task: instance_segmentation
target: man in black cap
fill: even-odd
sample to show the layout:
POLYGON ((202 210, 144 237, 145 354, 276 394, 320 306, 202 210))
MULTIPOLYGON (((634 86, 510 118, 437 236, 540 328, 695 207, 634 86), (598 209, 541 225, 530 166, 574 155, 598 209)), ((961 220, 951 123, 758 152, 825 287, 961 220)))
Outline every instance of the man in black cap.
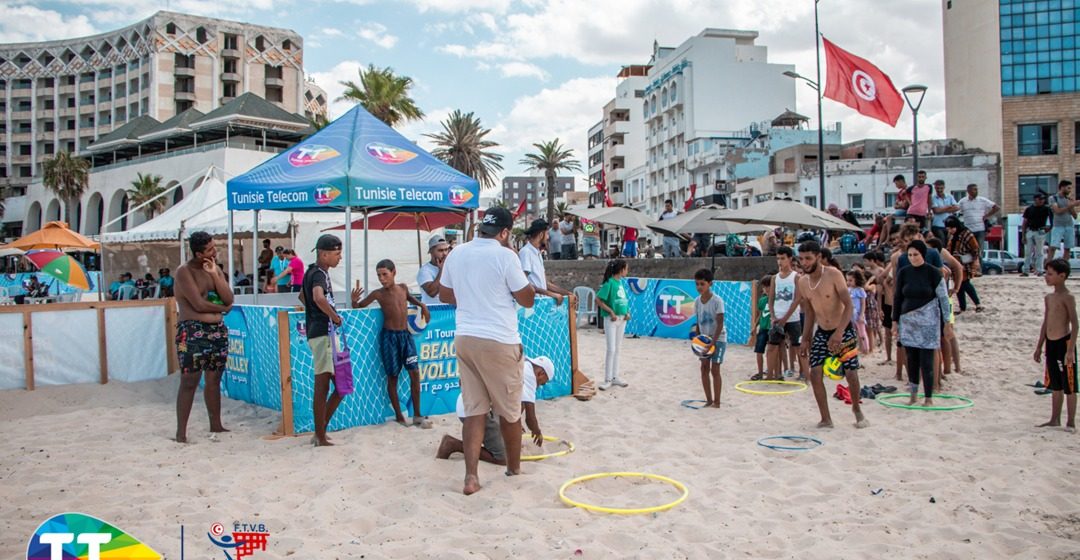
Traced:
MULTIPOLYGON (((312 443, 316 446, 333 446, 326 434, 327 427, 343 397, 337 390, 327 398, 334 369, 332 348, 329 333, 329 324, 341 327, 342 317, 336 312, 329 270, 340 263, 342 243, 340 239, 331 234, 324 234, 318 238, 316 245, 316 262, 309 266, 304 275, 300 299, 304 305, 306 334, 313 358, 313 368, 315 373, 313 401, 314 433, 312 443)), ((362 291, 358 284, 351 294, 354 302, 359 299, 362 291)))
POLYGON ((507 475, 519 475, 522 431, 520 421, 523 380, 522 345, 518 332, 516 303, 529 309, 534 305, 535 291, 527 280, 518 258, 509 247, 513 218, 508 210, 495 207, 486 210, 475 239, 456 248, 446 258, 440 283, 440 301, 457 306, 455 338, 464 416, 463 437, 466 471, 463 493, 468 495, 479 491, 478 464, 484 436, 485 416, 490 410, 500 417, 500 427, 507 454, 507 475))
POLYGON ((571 304, 574 304, 574 298, 571 292, 552 283, 547 281, 545 267, 540 251, 549 241, 549 224, 543 219, 536 219, 525 232, 527 242, 519 251, 518 255, 522 268, 537 294, 552 297, 557 305, 561 305, 564 297, 570 298, 571 304))
POLYGON ((1021 272, 1021 276, 1029 276, 1028 269, 1032 273, 1040 276, 1044 275, 1044 248, 1046 240, 1046 236, 1050 229, 1052 211, 1046 203, 1046 197, 1044 193, 1038 192, 1034 196, 1034 203, 1024 210, 1021 231, 1021 238, 1024 242, 1025 252, 1025 260, 1021 272))

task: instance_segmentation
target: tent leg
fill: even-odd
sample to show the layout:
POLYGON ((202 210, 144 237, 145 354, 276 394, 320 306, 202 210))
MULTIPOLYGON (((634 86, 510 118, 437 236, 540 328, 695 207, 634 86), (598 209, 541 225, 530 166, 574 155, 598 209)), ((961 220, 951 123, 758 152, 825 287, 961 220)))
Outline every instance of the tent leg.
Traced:
POLYGON ((364 288, 365 294, 368 290, 369 286, 368 259, 369 261, 369 241, 368 237, 369 225, 369 215, 368 211, 365 207, 364 212, 364 288))
POLYGON ((715 234, 710 234, 710 246, 708 249, 712 252, 711 270, 715 276, 716 268, 715 262, 716 260, 716 256, 714 246, 715 248, 715 234))
POLYGON ((106 245, 103 239, 103 237, 99 236, 100 242, 100 247, 99 274, 98 287, 99 301, 105 301, 107 293, 104 289, 103 286, 106 280, 106 245))
MULTIPOLYGON (((258 236, 259 214, 259 210, 255 210, 253 220, 253 247, 258 247, 258 236)), ((253 266, 253 270, 257 271, 258 265, 258 250, 252 250, 253 266)), ((253 292, 253 303, 258 305, 258 293, 257 286, 254 286, 258 281, 253 282, 254 289, 253 292)))
MULTIPOLYGON (((351 294, 352 287, 351 244, 351 225, 352 221, 351 214, 351 207, 345 207, 345 238, 344 242, 345 254, 345 285, 344 290, 346 294, 351 294)), ((351 309, 352 305, 351 296, 347 296, 345 309, 351 309)))
POLYGON ((235 284, 234 271, 234 240, 233 235, 234 221, 233 223, 234 217, 233 211, 229 210, 227 217, 227 274, 230 290, 234 288, 235 284))
POLYGON ((414 214, 416 222, 416 234, 418 257, 418 265, 423 266, 423 257, 421 249, 421 240, 419 218, 419 213, 414 214))

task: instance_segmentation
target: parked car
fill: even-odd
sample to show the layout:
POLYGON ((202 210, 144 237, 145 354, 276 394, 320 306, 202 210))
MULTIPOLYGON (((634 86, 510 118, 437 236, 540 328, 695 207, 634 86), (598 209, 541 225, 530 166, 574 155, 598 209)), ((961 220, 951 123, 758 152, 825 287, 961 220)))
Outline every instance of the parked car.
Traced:
POLYGON ((1019 272, 1023 264, 1024 260, 1016 257, 1007 251, 990 249, 985 252, 984 262, 994 263, 1000 266, 1004 272, 1019 272))
POLYGON ((982 264, 982 275, 999 275, 1003 274, 1004 270, 1001 264, 997 262, 991 262, 983 259, 982 264))
POLYGON ((1070 249, 1068 261, 1072 270, 1080 270, 1080 247, 1070 249))

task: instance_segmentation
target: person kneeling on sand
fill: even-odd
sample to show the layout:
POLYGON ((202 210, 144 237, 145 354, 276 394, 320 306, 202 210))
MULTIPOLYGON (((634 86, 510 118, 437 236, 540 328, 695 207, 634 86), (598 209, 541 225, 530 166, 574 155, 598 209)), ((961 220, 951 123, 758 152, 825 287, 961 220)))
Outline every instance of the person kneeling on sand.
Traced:
MULTIPOLYGON (((554 364, 546 355, 534 358, 525 357, 523 368, 523 380, 521 402, 526 425, 535 444, 539 447, 543 442, 543 437, 535 409, 536 392, 538 388, 546 384, 554 375, 554 364)), ((480 451, 480 460, 490 463, 506 466, 506 454, 498 420, 493 412, 489 411, 486 415, 482 447, 480 451)), ((462 441, 450 435, 444 435, 437 451, 436 459, 448 459, 453 453, 464 453, 464 446, 462 441)), ((456 413, 463 424, 466 418, 463 399, 460 394, 457 400, 456 413)))

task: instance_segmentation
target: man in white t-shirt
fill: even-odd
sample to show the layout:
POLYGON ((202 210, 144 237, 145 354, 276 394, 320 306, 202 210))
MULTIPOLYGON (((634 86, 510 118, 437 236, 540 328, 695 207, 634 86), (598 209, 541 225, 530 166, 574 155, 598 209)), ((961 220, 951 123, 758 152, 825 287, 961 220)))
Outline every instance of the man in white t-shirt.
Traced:
POLYGON ((443 304, 439 297, 439 288, 443 264, 449 251, 449 245, 442 235, 435 234, 428 241, 430 261, 422 265, 417 276, 417 282, 421 291, 421 302, 428 306, 443 304))
MULTIPOLYGON (((665 235, 663 239, 663 256, 666 258, 675 258, 682 255, 679 238, 678 236, 670 235, 665 235)), ((675 219, 679 214, 674 210, 673 201, 669 199, 665 201, 664 212, 659 216, 659 221, 675 219)))
MULTIPOLYGON (((543 439, 535 409, 536 393, 538 388, 546 384, 555 374, 553 362, 546 355, 534 358, 525 358, 523 366, 523 384, 521 400, 522 410, 533 439, 537 446, 542 445, 543 439)), ((506 453, 498 422, 494 414, 490 410, 485 416, 485 426, 483 440, 479 458, 483 461, 500 465, 506 465, 506 453)), ((464 453, 463 441, 445 434, 435 456, 440 459, 448 459, 453 453, 464 453)), ((456 409, 459 420, 465 422, 465 417, 463 398, 459 394, 456 409)))
POLYGON ((794 269, 794 252, 791 247, 782 246, 777 249, 776 257, 779 270, 768 289, 770 315, 773 319, 769 335, 767 360, 770 379, 777 380, 781 379, 781 357, 786 342, 789 354, 789 362, 793 370, 798 365, 800 379, 805 377, 809 367, 805 360, 799 361, 798 353, 801 342, 802 326, 799 306, 795 302, 799 301, 798 286, 798 274, 794 269))
POLYGON ((452 251, 446 259, 440 281, 440 301, 457 306, 455 343, 458 362, 460 383, 466 418, 463 431, 466 473, 463 491, 468 496, 482 489, 477 472, 486 414, 492 409, 500 418, 500 427, 507 452, 507 476, 520 474, 521 429, 520 425, 523 351, 518 328, 516 304, 530 309, 535 303, 535 290, 527 280, 518 258, 509 246, 513 217, 508 210, 496 207, 487 209, 478 229, 478 237, 452 251))
POLYGON ((527 241, 518 253, 519 258, 522 268, 537 294, 554 298, 557 305, 561 305, 564 298, 568 297, 572 306, 576 303, 572 293, 547 280, 544 262, 540 252, 547 242, 549 226, 545 219, 536 219, 525 232, 527 241))
POLYGON ((967 197, 962 198, 958 203, 959 209, 962 214, 963 223, 979 242, 980 255, 986 240, 986 233, 985 223, 986 219, 1000 210, 999 206, 987 198, 978 195, 978 186, 970 183, 967 187, 967 197))

